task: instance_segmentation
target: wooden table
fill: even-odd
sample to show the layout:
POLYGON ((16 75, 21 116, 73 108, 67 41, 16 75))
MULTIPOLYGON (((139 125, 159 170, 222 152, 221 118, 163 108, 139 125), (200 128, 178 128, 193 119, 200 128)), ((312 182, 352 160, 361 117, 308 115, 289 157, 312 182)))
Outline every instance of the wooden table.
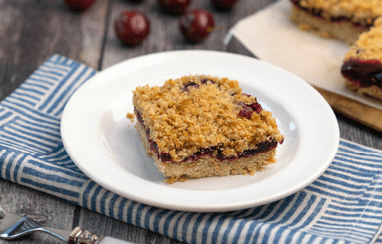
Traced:
MULTIPOLYGON (((3 99, 21 84, 33 71, 53 54, 60 54, 86 64, 98 70, 102 70, 118 62, 145 54, 170 50, 201 49, 224 51, 252 56, 237 40, 232 40, 230 44, 225 47, 223 40, 229 28, 239 20, 264 8, 277 0, 240 0, 234 10, 230 12, 217 12, 208 0, 193 0, 191 8, 201 7, 214 13, 217 29, 203 43, 195 45, 185 42, 179 30, 178 17, 170 16, 161 12, 155 0, 145 0, 139 4, 134 4, 126 0, 99 0, 88 10, 82 13, 73 13, 66 6, 63 0, 51 0, 47 1, 33 0, 0 0, 0 99, 3 99), (126 47, 120 43, 115 34, 113 21, 120 12, 129 9, 138 9, 145 12, 151 21, 151 32, 148 38, 140 47, 126 47)), ((32 216, 38 221, 48 225, 69 229, 79 225, 91 231, 138 243, 179 243, 178 241, 167 238, 159 234, 136 227, 91 211, 49 195, 0 179, 0 207, 32 216)), ((341 137, 371 147, 382 149, 382 134, 346 118, 346 117, 336 113, 339 122, 341 137)), ((56 239, 45 234, 33 234, 12 242, 0 241, 0 243, 62 243, 56 239)))

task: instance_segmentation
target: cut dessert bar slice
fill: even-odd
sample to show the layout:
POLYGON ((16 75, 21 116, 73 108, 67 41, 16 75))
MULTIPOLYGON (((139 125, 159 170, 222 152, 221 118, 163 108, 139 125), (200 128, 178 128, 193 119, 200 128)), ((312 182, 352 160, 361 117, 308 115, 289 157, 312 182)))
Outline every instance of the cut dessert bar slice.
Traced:
MULTIPOLYGON (((345 85, 351 90, 359 94, 375 98, 382 100, 382 91, 381 93, 382 85, 382 30, 381 26, 375 26, 370 31, 361 35, 355 44, 346 55, 341 70, 342 75, 346 78, 345 85)), ((378 22, 380 22, 379 18, 378 22)))
POLYGON ((337 38, 343 40, 351 45, 357 40, 359 35, 368 30, 373 26, 375 20, 382 15, 382 1, 370 0, 290 0, 293 4, 290 19, 297 24, 300 29, 310 31, 327 38, 337 38))
POLYGON ((276 147, 284 140, 271 113, 262 109, 256 98, 243 93, 237 81, 202 75, 200 76, 185 76, 175 80, 171 79, 166 81, 162 87, 153 87, 145 86, 135 88, 133 102, 137 119, 136 127, 146 151, 153 159, 160 172, 167 178, 166 182, 170 183, 190 177, 220 176, 234 174, 252 174, 264 166, 275 162, 276 147))

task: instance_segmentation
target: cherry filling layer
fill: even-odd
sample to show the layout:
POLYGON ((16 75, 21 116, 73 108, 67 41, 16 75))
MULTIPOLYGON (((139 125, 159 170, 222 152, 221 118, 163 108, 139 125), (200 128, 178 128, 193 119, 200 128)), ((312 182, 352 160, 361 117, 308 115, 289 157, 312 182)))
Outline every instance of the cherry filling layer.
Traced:
MULTIPOLYGON (((184 84, 183 91, 189 91, 189 88, 193 87, 194 88, 199 88, 199 85, 194 82, 191 82, 187 83, 185 86, 184 84)), ((201 84, 206 84, 208 80, 209 81, 212 83, 215 83, 212 81, 207 79, 203 79, 202 81, 201 79, 201 84)))
MULTIPOLYGON (((292 3, 300 9, 309 13, 310 15, 323 19, 322 14, 323 11, 319 9, 309 8, 304 7, 300 5, 301 0, 290 0, 292 3)), ((329 20, 333 22, 340 22, 345 21, 350 22, 352 23, 354 27, 369 28, 374 25, 363 22, 356 23, 351 21, 351 18, 344 16, 340 16, 338 17, 331 17, 329 20)))
POLYGON ((362 59, 351 58, 345 62, 342 66, 341 71, 342 75, 355 85, 359 87, 369 87, 373 85, 378 86, 376 87, 382 88, 382 65, 381 61, 377 60, 360 60, 362 59))
POLYGON ((242 102, 239 102, 238 105, 239 105, 243 108, 239 111, 239 116, 245 117, 250 120, 253 113, 254 112, 255 112, 259 114, 261 112, 262 108, 260 104, 256 102, 254 102, 251 104, 246 104, 242 102))
MULTIPOLYGON (((220 161, 225 160, 232 160, 240 158, 252 157, 253 156, 260 153, 265 153, 277 147, 278 142, 272 138, 268 140, 260 143, 256 145, 256 149, 248 149, 241 152, 235 157, 235 156, 226 157, 222 152, 219 147, 220 146, 215 146, 207 148, 202 148, 198 151, 182 160, 181 162, 190 161, 196 161, 200 158, 204 156, 208 156, 219 159, 220 161), (214 153, 217 149, 217 154, 214 155, 214 153)), ((174 163, 178 162, 173 161, 169 153, 158 152, 158 148, 156 142, 150 139, 150 129, 146 129, 142 118, 141 113, 136 110, 135 111, 136 116, 140 124, 145 130, 146 137, 149 142, 151 151, 155 152, 162 162, 170 161, 174 163)))

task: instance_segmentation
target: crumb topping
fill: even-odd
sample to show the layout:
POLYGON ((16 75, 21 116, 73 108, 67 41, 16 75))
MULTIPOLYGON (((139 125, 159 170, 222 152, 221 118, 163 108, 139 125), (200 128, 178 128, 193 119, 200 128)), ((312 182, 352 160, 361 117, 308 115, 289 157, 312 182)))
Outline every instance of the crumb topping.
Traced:
POLYGON ((127 113, 126 117, 130 119, 134 119, 135 115, 132 113, 127 113))
POLYGON ((132 113, 127 113, 126 117, 130 119, 131 122, 134 122, 135 115, 132 113))
POLYGON ((378 16, 382 15, 382 1, 378 0, 291 0, 295 3, 304 8, 309 9, 314 9, 322 11, 321 15, 326 19, 330 19, 330 17, 345 17, 349 18, 352 22, 359 23, 364 22, 365 25, 371 25, 378 16))
POLYGON ((382 28, 381 26, 377 26, 370 29, 371 30, 360 35, 359 39, 356 41, 355 45, 351 47, 349 51, 345 56, 345 60, 352 58, 362 59, 373 60, 373 59, 382 60, 382 28))
POLYGON ((168 79, 162 87, 138 86, 134 92, 133 101, 135 109, 141 113, 145 126, 150 132, 150 139, 156 141, 159 152, 170 154, 173 161, 179 161, 203 148, 218 146, 225 156, 234 156, 247 149, 254 149, 258 143, 275 138, 276 142, 282 142, 283 137, 280 133, 275 120, 270 112, 258 108, 256 97, 244 94, 237 81, 202 75, 200 76, 184 76, 178 79, 168 79), (253 113, 248 112, 253 106, 253 113))

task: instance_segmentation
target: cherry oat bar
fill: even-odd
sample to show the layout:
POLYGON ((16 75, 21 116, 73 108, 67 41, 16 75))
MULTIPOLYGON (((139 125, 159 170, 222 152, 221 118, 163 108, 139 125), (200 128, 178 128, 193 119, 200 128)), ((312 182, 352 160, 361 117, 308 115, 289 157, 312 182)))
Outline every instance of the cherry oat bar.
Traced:
POLYGON ((190 177, 220 176, 234 174, 252 174, 264 166, 275 162, 276 147, 283 142, 284 138, 281 134, 271 113, 262 109, 256 98, 243 93, 237 81, 202 75, 200 76, 185 76, 175 80, 171 79, 166 81, 162 87, 138 86, 134 92, 133 103, 137 120, 136 127, 146 151, 153 159, 160 172, 167 178, 166 182, 170 183, 190 177))
MULTIPOLYGON (((355 44, 350 48, 349 52, 345 55, 345 59, 341 69, 341 73, 346 79, 345 84, 349 89, 358 94, 376 98, 382 101, 382 26, 376 26, 369 31, 361 35, 355 44)), ((382 24, 382 19, 379 19, 376 23, 376 25, 382 24)))

